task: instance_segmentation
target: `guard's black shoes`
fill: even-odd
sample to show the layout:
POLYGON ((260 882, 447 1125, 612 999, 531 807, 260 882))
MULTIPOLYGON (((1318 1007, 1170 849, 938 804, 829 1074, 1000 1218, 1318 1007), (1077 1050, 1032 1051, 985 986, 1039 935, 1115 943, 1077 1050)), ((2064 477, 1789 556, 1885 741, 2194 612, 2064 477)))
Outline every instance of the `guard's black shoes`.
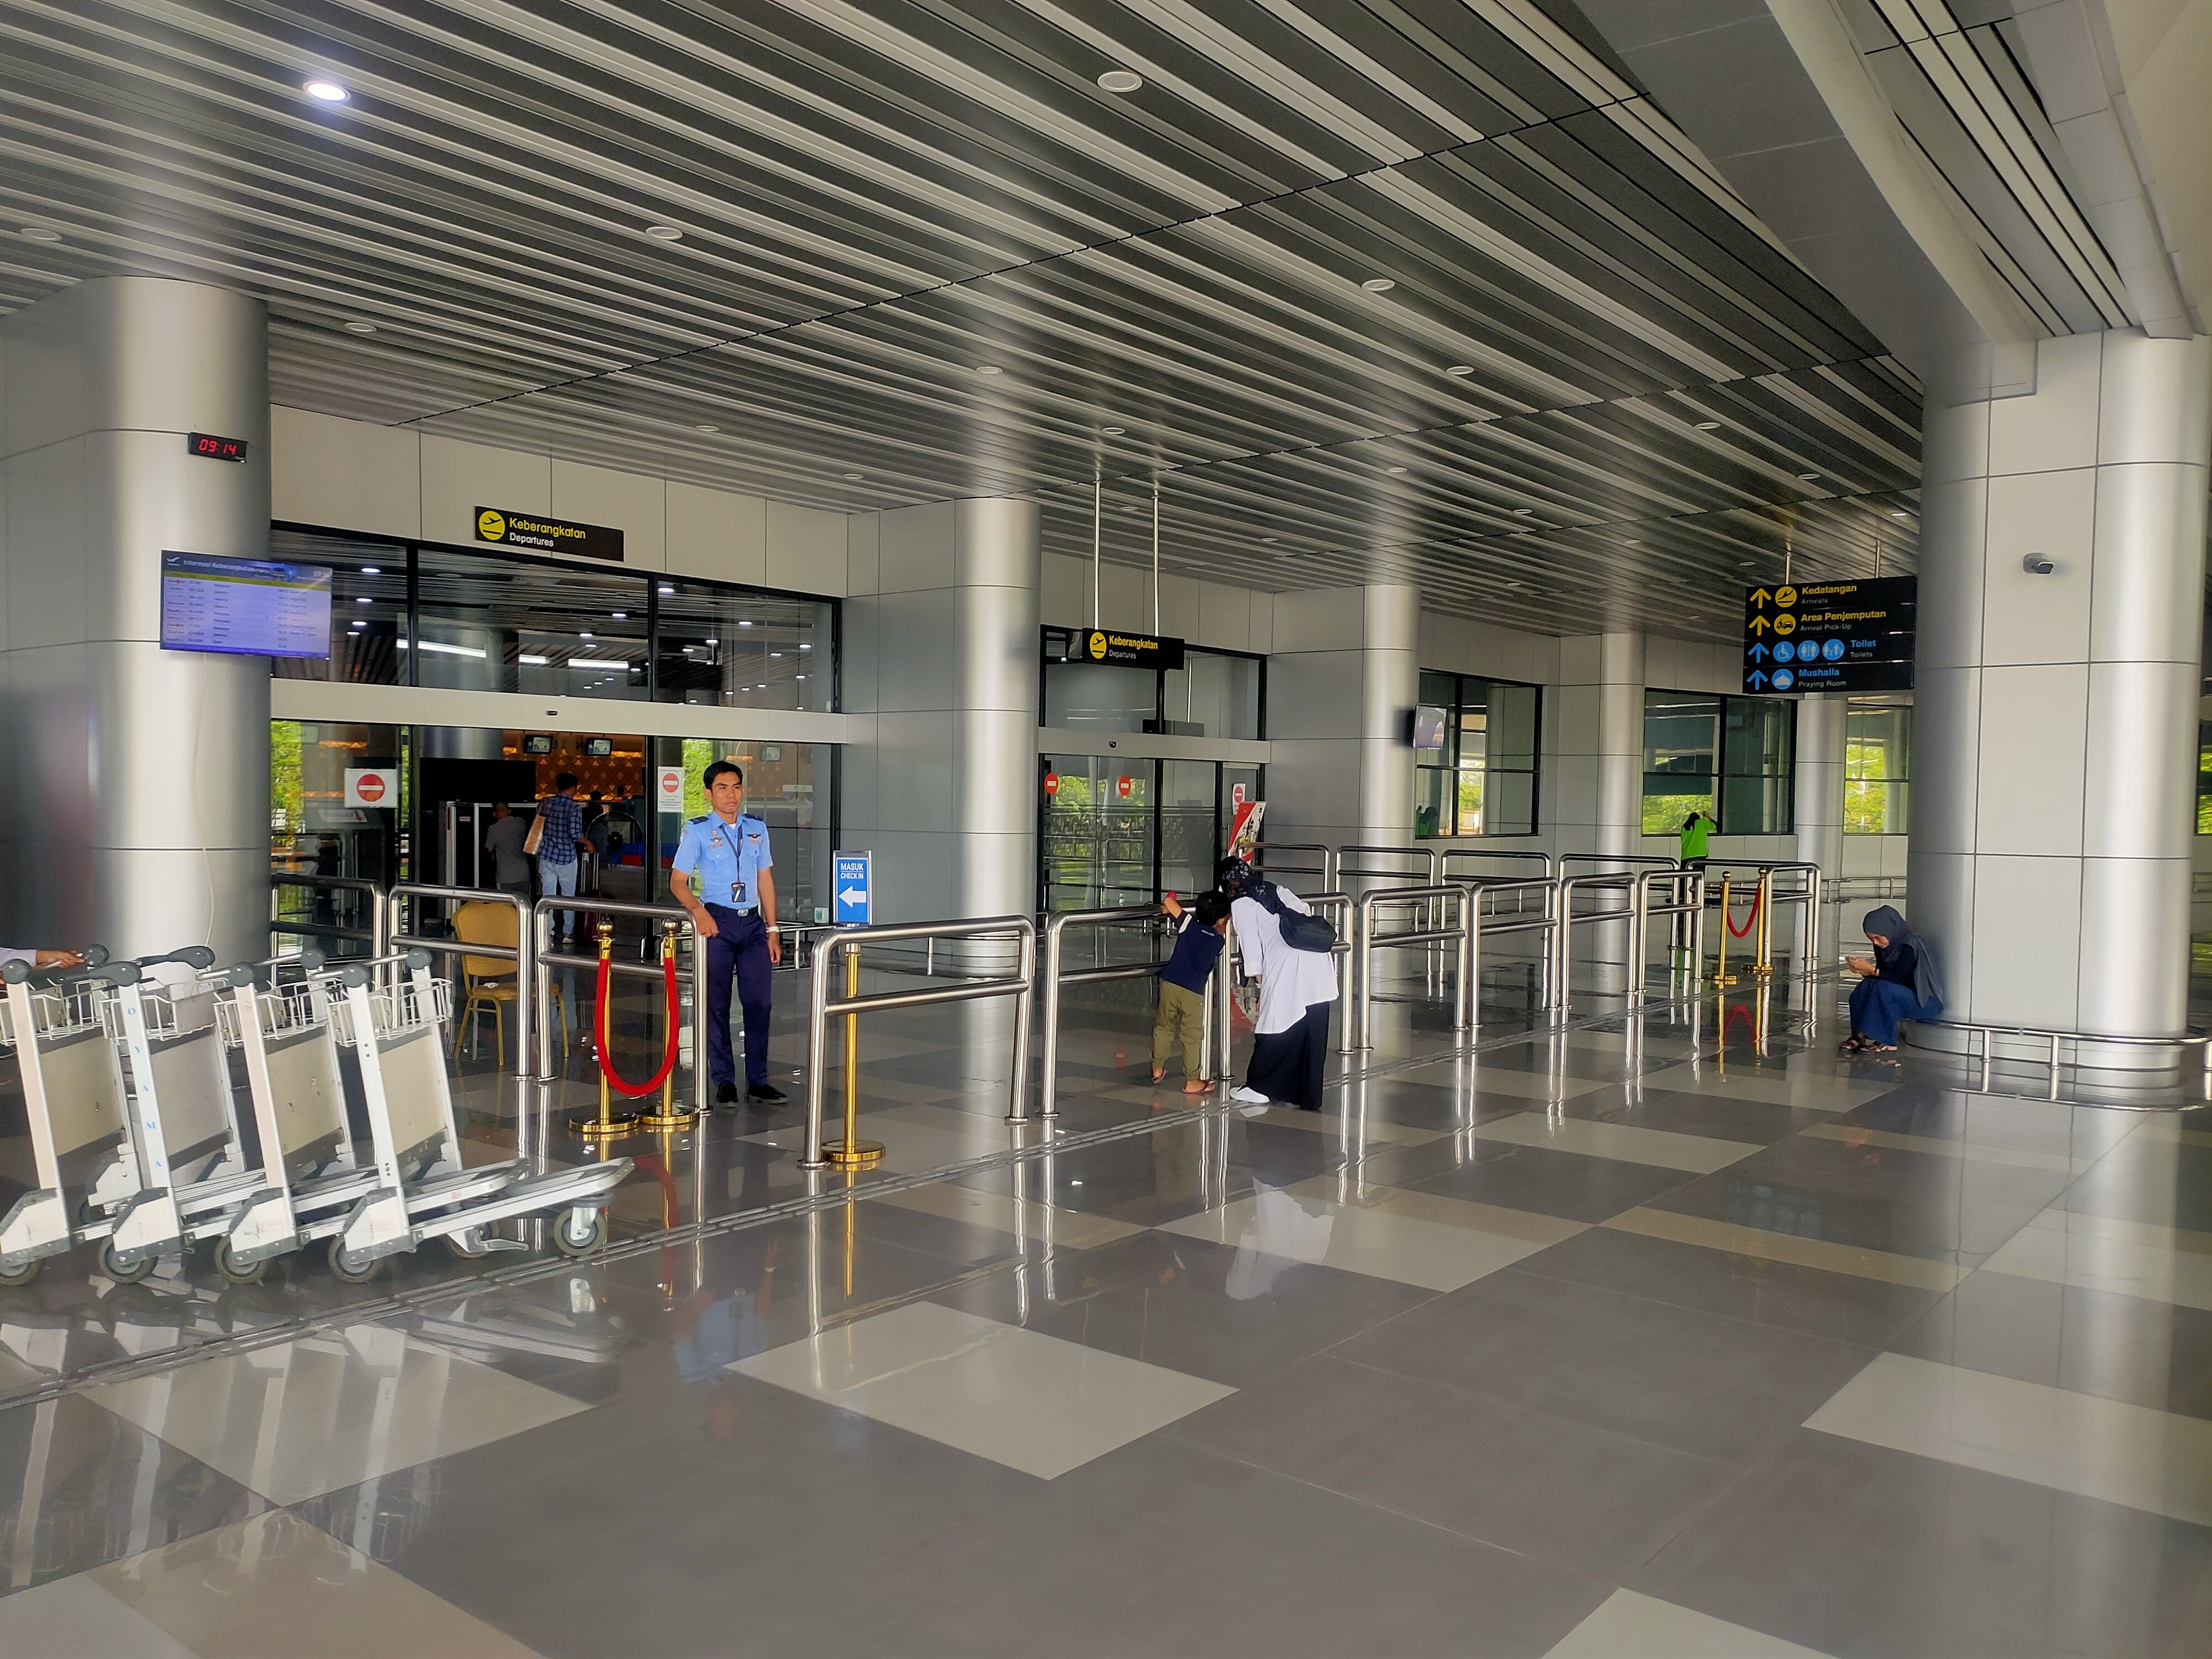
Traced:
POLYGON ((716 1085, 714 1098, 717 1104, 733 1104, 740 1098, 737 1086, 733 1082, 726 1082, 716 1085))
POLYGON ((787 1098, 783 1091, 767 1083, 748 1085, 746 1098, 751 1102, 774 1103, 783 1103, 787 1098))

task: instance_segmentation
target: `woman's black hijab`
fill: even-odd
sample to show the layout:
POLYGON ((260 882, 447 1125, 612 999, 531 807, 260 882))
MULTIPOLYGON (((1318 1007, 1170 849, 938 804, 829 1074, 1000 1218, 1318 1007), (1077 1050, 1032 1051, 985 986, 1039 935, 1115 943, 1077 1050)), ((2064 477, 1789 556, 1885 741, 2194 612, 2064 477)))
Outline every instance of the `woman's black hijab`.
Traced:
POLYGON ((1930 947, 1893 907, 1884 905, 1867 913, 1863 921, 1863 931, 1870 938, 1878 934, 1890 942, 1876 951, 1877 966, 1893 966, 1901 948, 1910 948, 1913 954, 1913 990, 1921 1006, 1942 1001, 1942 991, 1930 947))

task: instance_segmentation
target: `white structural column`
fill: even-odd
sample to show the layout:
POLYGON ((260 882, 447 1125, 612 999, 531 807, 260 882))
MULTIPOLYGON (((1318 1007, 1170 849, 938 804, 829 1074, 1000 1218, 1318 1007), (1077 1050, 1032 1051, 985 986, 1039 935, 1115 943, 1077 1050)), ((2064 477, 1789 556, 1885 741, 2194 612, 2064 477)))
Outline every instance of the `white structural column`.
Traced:
POLYGON ((113 277, 84 283, 9 317, 0 327, 0 572, 4 580, 4 717, 0 717, 0 937, 27 946, 100 941, 118 955, 140 955, 204 942, 226 962, 265 956, 269 896, 269 665, 265 659, 163 650, 159 644, 162 551, 265 558, 270 519, 265 312, 258 301, 215 288, 153 278, 113 277), (191 454, 186 434, 196 430, 247 441, 243 465, 191 454))
POLYGON ((1639 632, 1613 632, 1561 640, 1557 747, 1559 759, 1558 849, 1562 853, 1636 854, 1641 848, 1645 641, 1639 632))
POLYGON ((1846 698, 1837 693, 1815 693, 1797 699, 1793 792, 1797 860, 1819 865, 1826 887, 1832 888, 1843 873, 1842 832, 1846 728, 1846 698))
POLYGON ((2040 345, 2033 396, 1929 409, 1925 422, 1923 526, 1909 886, 1914 921, 1940 953, 1954 1019, 2139 1036, 2172 1036, 2185 1029, 2209 457, 2212 455, 2212 338, 2152 339, 2130 331, 2051 340, 2040 345), (2050 574, 2023 568, 2029 556, 2050 560, 2050 574))
POLYGON ((1279 841, 1398 846, 1411 844, 1414 780, 1409 725, 1419 688, 1419 592, 1408 584, 1374 584, 1359 587, 1285 593, 1275 601, 1274 645, 1267 675, 1268 814, 1262 836, 1279 841))
POLYGON ((1030 913, 1036 906, 1040 543, 1037 505, 1009 497, 930 503, 852 520, 854 593, 847 605, 842 686, 848 710, 874 716, 874 741, 853 745, 844 758, 843 814, 847 844, 876 853, 877 921, 900 921, 1030 913))

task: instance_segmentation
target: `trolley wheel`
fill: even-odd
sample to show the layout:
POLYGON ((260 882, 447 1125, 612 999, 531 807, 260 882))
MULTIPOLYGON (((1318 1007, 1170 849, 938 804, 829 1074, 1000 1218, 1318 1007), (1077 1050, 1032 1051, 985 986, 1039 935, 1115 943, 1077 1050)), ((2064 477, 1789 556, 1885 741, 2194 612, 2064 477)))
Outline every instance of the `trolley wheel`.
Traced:
POLYGON ((215 1263, 217 1272, 223 1279, 233 1285, 252 1285, 260 1283, 265 1275, 269 1259, 264 1258, 249 1264, 242 1264, 238 1261, 232 1243, 227 1238, 216 1241, 215 1263))
POLYGON ((553 1231, 553 1242, 559 1253, 573 1258, 586 1257, 605 1243, 608 1231, 606 1212, 598 1207, 577 1207, 566 1211, 553 1231))
POLYGON ((366 1282, 376 1273, 380 1258, 363 1253, 356 1253, 346 1249, 341 1237, 334 1237, 329 1242, 328 1263, 332 1274, 346 1283, 357 1284, 366 1282))
POLYGON ((445 1236, 445 1243, 453 1255, 465 1260, 478 1259, 490 1254, 490 1246, 483 1240, 477 1228, 469 1227, 445 1236))
POLYGON ((127 1265, 118 1262, 112 1239, 101 1243, 98 1257, 98 1266, 100 1272, 118 1284, 129 1285, 139 1283, 150 1274, 155 1264, 155 1257, 148 1255, 127 1265))
POLYGON ((13 1288, 28 1285, 38 1277, 43 1264, 41 1258, 33 1258, 16 1268, 0 1267, 0 1287, 13 1288))

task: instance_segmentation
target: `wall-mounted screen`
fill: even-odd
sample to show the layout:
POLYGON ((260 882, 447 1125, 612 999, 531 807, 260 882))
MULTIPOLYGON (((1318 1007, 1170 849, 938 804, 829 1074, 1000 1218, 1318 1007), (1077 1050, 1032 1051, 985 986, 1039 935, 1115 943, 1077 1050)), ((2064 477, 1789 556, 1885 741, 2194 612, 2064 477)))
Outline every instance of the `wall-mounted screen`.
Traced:
POLYGON ((613 739, 610 738, 589 738, 585 740, 582 750, 586 756, 592 757, 610 757, 613 752, 613 739))
POLYGON ((161 572, 161 647, 170 649, 294 658, 328 658, 330 652, 332 572, 328 568, 164 551, 161 572))
POLYGON ((1417 750, 1439 750, 1444 747, 1448 712, 1440 707, 1423 705, 1413 708, 1411 724, 1411 745, 1417 750))

